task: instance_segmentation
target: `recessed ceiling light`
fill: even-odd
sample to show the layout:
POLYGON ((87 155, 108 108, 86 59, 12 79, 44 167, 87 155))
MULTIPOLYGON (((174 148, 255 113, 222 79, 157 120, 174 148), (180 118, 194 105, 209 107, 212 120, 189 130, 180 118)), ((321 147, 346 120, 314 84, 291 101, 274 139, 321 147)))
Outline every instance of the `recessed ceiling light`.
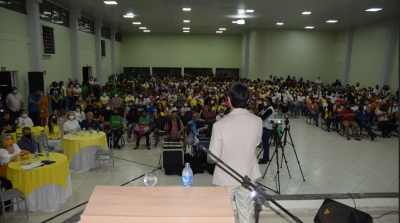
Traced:
POLYGON ((191 11, 191 8, 183 8, 183 11, 191 11))
POLYGON ((254 11, 254 9, 246 9, 246 11, 244 12, 249 13, 253 13, 254 11))
POLYGON ((327 20, 326 23, 334 23, 338 22, 338 20, 327 20))
POLYGON ((238 21, 237 19, 237 24, 240 25, 241 25, 245 24, 245 20, 243 19, 239 19, 238 21))
POLYGON ((183 20, 184 23, 190 23, 190 20, 183 20))
POLYGON ((183 27, 184 30, 189 30, 191 28, 189 27, 183 27))
POLYGON ((119 4, 115 1, 104 1, 105 4, 109 4, 112 5, 119 4))
POLYGON ((277 23, 275 24, 277 25, 283 25, 285 23, 279 22, 277 23))
POLYGON ((226 28, 219 28, 219 30, 226 30, 226 28))
POLYGON ((191 31, 187 30, 183 30, 184 33, 189 33, 191 31))
POLYGON ((364 10, 366 11, 373 12, 380 11, 383 9, 381 8, 371 8, 369 9, 364 10))
POLYGON ((135 25, 140 25, 142 23, 140 22, 131 22, 135 25))
POLYGON ((232 21, 232 23, 237 24, 237 23, 236 19, 235 21, 232 21))
POLYGON ((146 30, 148 28, 146 27, 139 27, 139 29, 143 29, 146 30))
POLYGON ((216 33, 223 33, 223 31, 216 31, 216 33))
POLYGON ((134 18, 134 15, 132 13, 128 13, 128 14, 122 16, 125 18, 134 18))
POLYGON ((311 14, 313 12, 305 11, 303 12, 302 13, 302 14, 307 15, 311 14))
POLYGON ((150 32, 150 30, 143 30, 143 32, 150 32))
POLYGON ((238 14, 245 14, 245 9, 238 9, 238 14))
POLYGON ((304 28, 309 29, 313 29, 315 27, 313 26, 307 26, 304 28))

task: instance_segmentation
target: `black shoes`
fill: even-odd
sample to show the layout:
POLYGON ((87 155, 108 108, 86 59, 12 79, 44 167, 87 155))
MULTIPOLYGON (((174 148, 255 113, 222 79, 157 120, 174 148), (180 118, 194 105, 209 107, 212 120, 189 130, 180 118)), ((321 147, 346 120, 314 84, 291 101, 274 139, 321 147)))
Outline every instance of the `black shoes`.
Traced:
POLYGON ((269 160, 261 159, 260 159, 258 163, 259 164, 266 164, 271 160, 267 159, 269 160))

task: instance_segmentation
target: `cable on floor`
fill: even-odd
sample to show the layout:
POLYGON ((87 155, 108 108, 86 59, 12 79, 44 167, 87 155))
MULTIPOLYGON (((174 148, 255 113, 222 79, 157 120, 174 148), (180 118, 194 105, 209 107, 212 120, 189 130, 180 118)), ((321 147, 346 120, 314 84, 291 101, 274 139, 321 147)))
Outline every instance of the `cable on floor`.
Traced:
POLYGON ((126 161, 138 164, 151 167, 155 168, 159 168, 158 167, 152 166, 145 164, 140 163, 133 161, 127 160, 122 158, 116 157, 114 155, 114 158, 120 159, 126 161))
POLYGON ((373 219, 376 219, 381 218, 381 217, 390 213, 399 213, 399 211, 392 211, 388 212, 384 214, 380 215, 382 216, 377 217, 373 217, 373 219))
POLYGON ((356 206, 355 200, 354 199, 351 194, 351 193, 348 192, 348 193, 353 200, 354 204, 355 207, 353 208, 357 209, 356 206))

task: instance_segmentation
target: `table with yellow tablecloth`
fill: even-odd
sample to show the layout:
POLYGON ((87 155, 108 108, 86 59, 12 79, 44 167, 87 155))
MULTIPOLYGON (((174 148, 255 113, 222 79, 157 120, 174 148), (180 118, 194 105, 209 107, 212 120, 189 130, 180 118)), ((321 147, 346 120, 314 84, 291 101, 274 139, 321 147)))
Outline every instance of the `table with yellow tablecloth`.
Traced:
MULTIPOLYGON (((38 210, 50 212, 54 211, 58 209, 58 204, 64 203, 72 194, 72 190, 68 159, 65 155, 58 153, 50 153, 50 160, 55 161, 55 163, 38 167, 28 170, 21 169, 23 165, 21 161, 9 163, 7 170, 7 178, 12 182, 13 188, 16 188, 23 192, 27 198, 28 210, 31 211, 36 211, 38 210)), ((39 157, 39 162, 45 160, 46 158, 44 155, 39 157)), ((23 209, 24 204, 20 202, 19 207, 23 209)))
MULTIPOLYGON (((44 131, 44 127, 39 126, 35 126, 33 127, 29 126, 31 130, 31 134, 32 132, 34 136, 39 136, 44 131)), ((17 127, 16 132, 12 133, 9 133, 11 136, 13 140, 13 142, 17 143, 18 142, 17 140, 16 133, 21 133, 22 135, 22 128, 18 128, 17 127)), ((2 134, 3 134, 8 130, 3 130, 2 134)))
MULTIPOLYGON (((101 149, 108 149, 106 133, 102 132, 101 131, 98 135, 95 131, 91 136, 88 131, 84 134, 78 135, 70 137, 69 135, 63 136, 62 144, 62 148, 67 155, 70 163, 70 172, 80 173, 88 171, 96 167, 95 153, 101 149)), ((104 164, 104 161, 100 162, 104 164)))

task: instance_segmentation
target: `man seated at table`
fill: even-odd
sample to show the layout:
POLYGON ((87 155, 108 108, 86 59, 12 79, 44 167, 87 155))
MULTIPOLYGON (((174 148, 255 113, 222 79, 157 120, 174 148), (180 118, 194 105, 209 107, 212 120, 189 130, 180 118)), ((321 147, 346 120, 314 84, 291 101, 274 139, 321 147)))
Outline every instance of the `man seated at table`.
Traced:
POLYGON ((100 126, 97 121, 96 122, 93 118, 94 116, 92 112, 88 112, 86 116, 86 119, 82 121, 81 121, 80 125, 82 129, 85 128, 87 130, 89 130, 90 127, 93 131, 97 131, 97 130, 100 126))
POLYGON ((27 111, 24 109, 21 110, 21 115, 18 119, 18 123, 20 127, 28 126, 32 126, 32 127, 34 126, 33 122, 29 116, 28 118, 27 111))
POLYGON ((183 125, 182 121, 178 118, 177 117, 177 111, 172 111, 171 115, 171 119, 168 120, 165 125, 165 129, 167 130, 167 136, 171 136, 182 135, 185 128, 183 125))
MULTIPOLYGON (((2 120, 1 118, 0 121, 0 126, 1 132, 4 130, 12 130, 12 123, 14 123, 14 121, 11 117, 10 119, 10 113, 7 111, 6 110, 3 114, 2 120)), ((16 124, 17 129, 18 128, 18 124, 16 124)))
POLYGON ((37 148, 37 144, 35 140, 32 136, 30 127, 24 127, 22 130, 23 137, 19 140, 17 144, 21 150, 25 150, 31 152, 29 153, 34 154, 37 148))
POLYGON ((121 149, 121 146, 118 145, 118 143, 122 135, 122 129, 124 125, 123 120, 124 119, 120 116, 118 116, 118 111, 115 107, 113 110, 113 115, 114 116, 110 117, 110 126, 111 130, 107 135, 107 141, 114 133, 114 137, 113 146, 115 148, 121 149))
POLYGON ((110 127, 110 117, 114 115, 113 114, 111 110, 111 108, 109 104, 106 104, 105 108, 107 109, 101 114, 101 120, 100 127, 103 129, 107 128, 108 130, 110 127))

